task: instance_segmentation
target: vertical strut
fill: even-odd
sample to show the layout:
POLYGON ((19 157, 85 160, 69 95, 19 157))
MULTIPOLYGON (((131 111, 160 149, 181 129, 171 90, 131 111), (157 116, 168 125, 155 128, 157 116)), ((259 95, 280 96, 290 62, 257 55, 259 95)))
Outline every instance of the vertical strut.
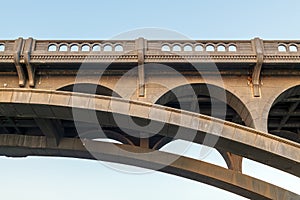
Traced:
POLYGON ((30 63, 30 55, 32 50, 33 42, 34 42, 33 38, 30 38, 25 41, 24 50, 24 60, 26 67, 28 75, 29 82, 29 86, 32 87, 36 86, 35 85, 35 70, 30 63))
POLYGON ((24 87, 26 81, 24 71, 20 62, 20 59, 23 46, 23 37, 22 39, 21 37, 16 40, 15 41, 14 48, 14 52, 13 56, 14 58, 14 62, 17 72, 19 80, 19 85, 20 87, 24 87))
POLYGON ((137 39, 136 40, 136 46, 138 57, 138 96, 140 97, 144 97, 145 95, 145 76, 144 63, 145 57, 144 57, 146 45, 146 40, 143 38, 139 38, 137 39))
POLYGON ((260 79, 262 66, 263 65, 264 55, 264 50, 263 41, 259 38, 254 38, 252 41, 252 43, 255 49, 257 60, 257 62, 255 66, 254 67, 252 75, 253 92, 253 96, 256 97, 260 97, 260 93, 261 81, 260 79))

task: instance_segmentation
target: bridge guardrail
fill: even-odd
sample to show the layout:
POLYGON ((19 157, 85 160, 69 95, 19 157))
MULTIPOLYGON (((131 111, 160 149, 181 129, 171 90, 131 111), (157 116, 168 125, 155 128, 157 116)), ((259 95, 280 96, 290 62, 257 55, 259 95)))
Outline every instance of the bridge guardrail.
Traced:
MULTIPOLYGON (((255 63, 257 58, 254 40, 146 40, 145 40, 144 51, 145 62, 185 62, 186 59, 196 62, 207 62, 208 60, 212 62, 220 62, 255 63)), ((86 55, 94 56, 94 60, 106 62, 120 59, 123 62, 135 62, 138 58, 138 49, 137 40, 32 40, 29 54, 30 62, 34 63, 61 62, 74 62, 83 61, 86 55)), ((282 40, 261 40, 263 45, 264 63, 285 62, 290 63, 300 62, 300 41, 282 40)), ((21 40, 20 63, 24 63, 24 54, 29 52, 25 48, 29 39, 20 38, 16 40, 0 40, 0 63, 13 63, 18 44, 21 40)))

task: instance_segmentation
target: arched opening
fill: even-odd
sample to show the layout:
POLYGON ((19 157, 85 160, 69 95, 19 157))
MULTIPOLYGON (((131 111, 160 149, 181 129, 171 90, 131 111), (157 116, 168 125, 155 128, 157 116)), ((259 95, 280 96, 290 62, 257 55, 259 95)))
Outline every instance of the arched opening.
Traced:
POLYGON ((123 46, 121 45, 116 45, 115 47, 115 51, 118 52, 124 51, 123 50, 123 46))
POLYGON ((237 49, 235 45, 231 45, 228 47, 228 51, 232 52, 236 52, 237 50, 237 49))
POLYGON ((92 51, 100 51, 101 49, 100 45, 96 44, 98 45, 94 45, 92 49, 92 51))
POLYGON ((232 93, 217 86, 206 84, 197 84, 185 85, 177 87, 169 91, 160 97, 155 103, 158 104, 174 108, 176 108, 194 112, 198 112, 205 115, 211 116, 233 122, 239 124, 244 125, 251 126, 252 118, 249 111, 243 103, 232 93), (247 117, 250 120, 246 120, 247 117))
POLYGON ((278 47, 278 51, 281 52, 286 52, 287 50, 286 46, 282 45, 279 45, 278 47))
POLYGON ((99 85, 95 84, 85 83, 80 83, 76 84, 73 84, 62 87, 56 90, 61 91, 65 91, 82 93, 91 94, 101 95, 108 96, 121 97, 121 96, 112 90, 104 86, 99 85))
POLYGON ((226 50, 226 49, 224 45, 220 45, 217 47, 217 51, 221 52, 225 52, 226 50))
POLYGON ((178 45, 174 45, 172 49, 172 51, 181 51, 181 47, 178 45))
POLYGON ((210 52, 215 51, 215 47, 213 45, 209 45, 207 46, 206 47, 206 51, 210 52))
POLYGON ((103 50, 106 51, 112 51, 112 46, 108 44, 104 46, 103 50))
POLYGON ((6 51, 5 50, 5 45, 1 44, 0 45, 0 52, 6 51))
POLYGON ((203 51, 203 46, 200 45, 196 45, 195 47, 195 51, 203 51))
POLYGON ((68 46, 66 45, 62 45, 59 47, 59 51, 64 52, 68 51, 68 46))
POLYGON ((192 51, 193 50, 191 45, 185 45, 184 47, 184 51, 192 51))
POLYGON ((57 46, 53 44, 51 44, 50 46, 49 44, 48 51, 54 52, 52 51, 57 51, 57 46))
POLYGON ((290 47, 289 45, 289 51, 292 52, 297 52, 297 47, 295 45, 291 45, 290 47))
POLYGON ((71 48, 71 52, 77 52, 79 49, 78 45, 72 45, 71 48))
POLYGON ((163 51, 170 51, 170 47, 167 45, 163 45, 161 49, 163 51))
POLYGON ((90 51, 90 46, 88 45, 84 45, 81 47, 81 51, 87 52, 90 51))
POLYGON ((280 94, 273 103, 271 108, 269 112, 268 121, 268 132, 275 135, 300 143, 300 85, 287 89, 287 90, 280 94))

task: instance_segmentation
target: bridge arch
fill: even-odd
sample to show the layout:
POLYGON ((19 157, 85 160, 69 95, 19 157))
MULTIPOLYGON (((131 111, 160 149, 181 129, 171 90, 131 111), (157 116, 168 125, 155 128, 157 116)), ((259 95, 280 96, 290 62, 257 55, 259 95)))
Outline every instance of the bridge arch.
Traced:
MULTIPOLYGON (((83 110, 78 121, 89 122, 89 113, 96 111, 96 115, 103 124, 114 125, 111 114, 113 113, 125 117, 136 117, 142 120, 151 120, 166 125, 159 134, 163 136, 174 137, 173 127, 181 127, 186 130, 186 134, 179 139, 190 140, 190 130, 197 130, 197 134, 193 141, 201 144, 203 140, 203 135, 208 134, 214 136, 221 131, 221 135, 217 134, 219 138, 215 148, 221 149, 274 167, 295 175, 300 177, 300 167, 298 164, 300 161, 300 144, 243 126, 207 116, 153 104, 136 101, 130 101, 119 98, 97 95, 97 96, 86 94, 75 94, 70 92, 30 90, 26 89, 1 89, 0 96, 0 112, 2 116, 18 116, 39 118, 40 117, 51 119, 60 119, 73 120, 72 109, 74 108, 83 110), (113 111, 110 105, 112 102, 120 108, 113 111), (129 104, 130 110, 123 109, 129 104), (94 101, 94 105, 89 104, 94 101)), ((127 123, 128 129, 132 128, 127 123)))

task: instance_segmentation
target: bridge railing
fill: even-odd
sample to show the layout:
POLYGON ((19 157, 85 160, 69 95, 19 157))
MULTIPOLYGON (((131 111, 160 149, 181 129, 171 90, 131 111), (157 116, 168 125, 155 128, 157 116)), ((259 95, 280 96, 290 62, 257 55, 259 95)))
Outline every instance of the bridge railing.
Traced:
POLYGON ((47 40, 49 41, 35 41, 35 46, 33 50, 33 54, 34 52, 49 53, 88 53, 92 52, 99 53, 120 53, 124 52, 133 51, 135 50, 135 41, 126 40, 104 41, 85 41, 81 40, 59 41, 53 41, 47 40))
POLYGON ((165 40, 167 41, 153 41, 149 40, 148 43, 149 53, 153 52, 153 50, 155 50, 159 49, 164 52, 175 52, 179 54, 183 53, 184 54, 189 54, 193 53, 195 54, 208 53, 212 54, 217 53, 230 53, 245 53, 249 54, 254 53, 253 50, 252 46, 251 41, 198 41, 188 40, 184 41, 184 40, 171 41, 165 40))
POLYGON ((0 54, 6 53, 13 52, 14 48, 15 41, 13 40, 0 40, 0 54))
POLYGON ((283 40, 281 41, 264 41, 264 50, 266 54, 272 54, 276 53, 283 54, 290 54, 288 53, 295 54, 300 54, 300 41, 295 41, 283 40))
MULTIPOLYGON (((138 49, 142 47, 138 45, 138 40, 37 40, 29 39, 25 40, 21 38, 14 40, 0 40, 0 62, 12 62, 13 57, 20 56, 20 62, 22 63, 22 57, 25 52, 29 53, 30 59, 34 62, 39 62, 43 59, 56 56, 60 56, 59 61, 65 60, 70 62, 79 55, 85 55, 92 54, 100 56, 105 56, 110 55, 109 59, 114 59, 118 56, 123 55, 132 55, 131 60, 137 59, 138 49), (19 53, 17 52, 19 48, 19 53)), ((172 57, 163 57, 170 55, 193 56, 200 61, 202 55, 207 55, 212 56, 212 58, 221 62, 227 59, 230 62, 255 62, 257 51, 254 40, 167 40, 144 40, 143 48, 145 48, 144 53, 145 59, 149 59, 149 62, 154 61, 157 56, 161 59, 172 60, 172 57)), ((281 40, 281 41, 261 40, 266 63, 271 59, 284 61, 294 59, 293 62, 300 60, 300 41, 281 40)))

